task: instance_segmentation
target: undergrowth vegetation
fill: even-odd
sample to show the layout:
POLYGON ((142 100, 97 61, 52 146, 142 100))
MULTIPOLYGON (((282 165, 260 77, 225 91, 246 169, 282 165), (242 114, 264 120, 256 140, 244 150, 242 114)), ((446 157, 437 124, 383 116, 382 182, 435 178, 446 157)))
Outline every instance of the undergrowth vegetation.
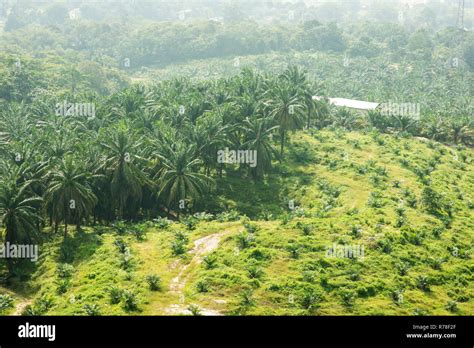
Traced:
MULTIPOLYGON (((311 130, 295 133, 289 146, 290 160, 276 167, 274 171, 286 174, 279 177, 278 191, 268 192, 263 185, 237 178, 223 179, 224 184, 239 184, 239 193, 231 202, 236 211, 219 216, 196 214, 191 225, 188 218, 180 222, 160 218, 144 224, 128 223, 86 228, 66 237, 44 233, 43 253, 35 270, 25 264, 25 282, 14 279, 9 291, 1 289, 0 310, 7 315, 28 296, 32 302, 22 310, 24 315, 62 314, 71 315, 167 314, 166 309, 177 300, 169 286, 182 268, 178 265, 190 265, 183 291, 189 304, 188 313, 199 316, 202 308, 211 308, 229 315, 421 315, 471 314, 474 310, 473 297, 474 266, 472 258, 474 220, 473 215, 473 150, 461 147, 450 147, 432 142, 371 133, 311 130), (203 256, 202 263, 191 265, 194 240, 224 231, 228 232, 215 250, 203 256), (364 253, 350 257, 330 252, 331 248, 362 245, 364 253), (260 196, 261 203, 243 209, 250 215, 268 218, 248 218, 239 208, 247 195, 260 196), (142 230, 141 237, 136 237, 136 229, 142 230)), ((276 180, 272 173, 267 182, 276 180)))

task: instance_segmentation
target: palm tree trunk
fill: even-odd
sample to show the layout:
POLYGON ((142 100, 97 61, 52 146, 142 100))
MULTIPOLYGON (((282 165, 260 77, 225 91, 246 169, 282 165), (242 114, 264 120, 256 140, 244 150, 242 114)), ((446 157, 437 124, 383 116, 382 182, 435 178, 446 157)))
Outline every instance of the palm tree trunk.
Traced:
POLYGON ((14 262, 12 258, 7 258, 7 267, 8 275, 11 276, 13 275, 14 267, 14 262))
POLYGON ((67 207, 65 203, 64 208, 64 219, 65 225, 64 234, 65 238, 67 234, 68 220, 67 207))
POLYGON ((123 216, 123 209, 122 204, 120 204, 118 218, 118 220, 122 220, 123 216))
MULTIPOLYGON (((15 227, 15 225, 9 224, 8 223, 5 227, 5 231, 6 231, 4 240, 7 242, 11 243, 13 240, 13 236, 17 235, 17 231, 15 227)), ((10 257, 11 258, 7 258, 7 268, 9 276, 13 275, 14 264, 13 263, 13 259, 10 257)))
POLYGON ((280 164, 283 158, 284 149, 285 141, 285 132, 281 132, 280 150, 280 164))

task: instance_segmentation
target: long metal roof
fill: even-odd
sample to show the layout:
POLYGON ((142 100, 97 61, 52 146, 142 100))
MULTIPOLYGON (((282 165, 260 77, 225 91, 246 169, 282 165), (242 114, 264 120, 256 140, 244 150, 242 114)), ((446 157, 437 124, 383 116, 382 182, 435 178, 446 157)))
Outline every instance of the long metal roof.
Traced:
MULTIPOLYGON (((340 107, 345 107, 360 110, 375 110, 380 104, 381 103, 370 102, 350 99, 342 98, 328 98, 330 103, 331 104, 340 107)), ((321 100, 322 98, 323 97, 317 96, 313 96, 314 101, 315 100, 321 100)))

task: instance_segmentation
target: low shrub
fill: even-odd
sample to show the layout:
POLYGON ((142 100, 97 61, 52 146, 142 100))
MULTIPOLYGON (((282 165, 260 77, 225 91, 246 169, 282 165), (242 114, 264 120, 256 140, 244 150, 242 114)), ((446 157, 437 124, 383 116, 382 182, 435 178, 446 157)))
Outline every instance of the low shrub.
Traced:
POLYGON ((196 283, 196 288, 199 293, 204 293, 209 291, 209 286, 208 282, 204 280, 201 280, 196 283))
POLYGON ((201 310, 198 305, 194 304, 192 304, 187 307, 188 311, 194 316, 198 316, 202 315, 201 312, 201 310))
POLYGON ((0 312, 2 312, 8 309, 13 307, 13 301, 14 301, 13 297, 8 294, 0 294, 0 312))
POLYGON ((211 254, 206 256, 203 258, 203 263, 206 269, 214 269, 217 265, 217 257, 215 254, 211 254))
POLYGON ((404 291, 403 289, 399 289, 392 292, 391 296, 394 303, 398 305, 403 303, 404 297, 403 295, 404 291))
POLYGON ((240 219, 240 215, 238 211, 234 210, 229 210, 231 211, 219 213, 216 217, 217 221, 222 222, 236 221, 240 219))
POLYGON ((186 244, 183 240, 177 239, 178 240, 174 240, 171 244, 171 247, 173 255, 177 256, 182 255, 187 252, 186 244))
POLYGON ((70 284, 70 283, 69 279, 60 279, 56 281, 57 288, 56 290, 59 295, 66 293, 69 288, 70 284))
POLYGON ((259 267, 255 265, 250 265, 252 266, 247 267, 248 276, 252 279, 260 279, 263 275, 264 274, 263 270, 259 267))
POLYGON ((458 310, 457 302, 452 300, 448 301, 448 302, 446 306, 446 309, 451 312, 457 312, 458 310))
POLYGON ((418 288, 424 291, 429 291, 430 289, 430 280, 427 276, 423 275, 420 275, 416 277, 415 281, 418 288))
POLYGON ((57 270, 56 272, 59 278, 67 278, 71 277, 74 272, 74 268, 71 264, 65 263, 61 263, 57 265, 57 270))
POLYGON ((242 291, 240 295, 241 300, 240 301, 240 305, 245 308, 247 308, 255 305, 255 302, 253 298, 253 294, 251 290, 249 289, 245 289, 247 290, 242 291))
POLYGON ((252 236, 245 232, 242 232, 236 237, 238 246, 242 250, 247 248, 252 244, 253 238, 252 236))
POLYGON ((289 251, 292 258, 297 259, 299 256, 299 247, 295 244, 290 243, 287 247, 288 252, 289 251))
POLYGON ((124 290, 122 294, 123 306, 126 311, 134 311, 138 309, 138 302, 136 294, 133 291, 129 290, 124 290))
POLYGON ((83 307, 84 312, 89 316, 98 316, 101 314, 99 305, 97 304, 85 304, 83 307))
POLYGON ((185 225, 188 230, 193 230, 197 227, 196 226, 199 221, 198 219, 192 216, 188 216, 190 217, 186 217, 183 221, 184 226, 185 225))
POLYGON ((350 307, 354 305, 356 296, 354 292, 350 290, 344 290, 339 293, 340 299, 341 297, 341 302, 344 306, 349 307, 350 307))
POLYGON ((128 246, 126 242, 124 242, 122 238, 117 238, 116 240, 115 238, 114 244, 117 248, 120 253, 126 253, 128 246))
POLYGON ((171 223, 167 218, 158 217, 158 218, 152 220, 155 226, 159 228, 160 229, 164 229, 168 228, 171 223))
POLYGON ((148 274, 145 279, 148 284, 150 290, 153 291, 157 291, 161 289, 161 279, 158 275, 154 274, 148 274))
POLYGON ((314 290, 315 289, 305 289, 301 298, 301 302, 300 303, 303 308, 309 311, 310 311, 317 307, 318 303, 322 300, 322 295, 314 290))
POLYGON ((113 304, 118 304, 121 300, 123 291, 119 288, 115 286, 113 286, 108 289, 110 303, 113 304))

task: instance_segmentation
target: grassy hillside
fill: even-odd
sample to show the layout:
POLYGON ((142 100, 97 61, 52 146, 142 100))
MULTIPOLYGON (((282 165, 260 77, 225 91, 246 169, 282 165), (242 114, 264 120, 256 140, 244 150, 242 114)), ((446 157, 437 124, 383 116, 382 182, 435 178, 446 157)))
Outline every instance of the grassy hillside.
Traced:
POLYGON ((0 293, 8 293, 14 301, 8 306, 8 296, 2 296, 3 314, 119 315, 124 314, 161 315, 165 314, 284 315, 472 315, 474 311, 474 263, 470 254, 474 244, 474 166, 472 149, 450 147, 424 139, 402 138, 374 133, 328 131, 296 132, 287 150, 288 161, 283 165, 277 164, 266 182, 258 183, 230 176, 219 185, 219 205, 229 208, 229 213, 216 216, 201 214, 178 223, 160 219, 132 226, 119 223, 114 226, 86 227, 83 232, 66 238, 43 231, 45 243, 40 250, 41 257, 35 268, 25 264, 23 279, 15 278, 9 292, 0 286, 0 293), (364 247, 363 257, 353 258, 327 255, 332 245, 364 247), (438 195, 437 206, 430 204, 429 195, 438 195))

